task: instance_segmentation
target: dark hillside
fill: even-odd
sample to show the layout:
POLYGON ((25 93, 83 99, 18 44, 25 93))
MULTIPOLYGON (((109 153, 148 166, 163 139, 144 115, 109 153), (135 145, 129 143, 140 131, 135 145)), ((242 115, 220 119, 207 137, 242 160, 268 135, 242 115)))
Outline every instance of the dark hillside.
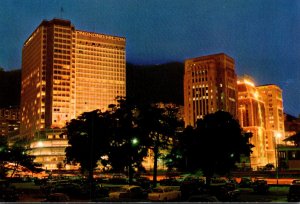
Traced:
POLYGON ((1 71, 0 69, 0 107, 18 106, 20 105, 21 81, 21 70, 7 71, 1 71))
POLYGON ((164 64, 160 65, 140 66, 131 64, 127 64, 127 98, 137 102, 146 102, 150 103, 157 102, 172 102, 178 104, 183 104, 183 77, 184 65, 181 63, 175 62, 173 63, 164 64))

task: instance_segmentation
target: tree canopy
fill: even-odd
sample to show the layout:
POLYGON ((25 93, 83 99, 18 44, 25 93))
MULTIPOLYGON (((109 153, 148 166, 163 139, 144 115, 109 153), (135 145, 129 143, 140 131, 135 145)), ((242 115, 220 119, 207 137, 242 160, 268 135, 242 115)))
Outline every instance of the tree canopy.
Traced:
POLYGON ((0 137, 0 177, 4 178, 6 176, 9 169, 7 165, 9 163, 13 163, 13 167, 11 176, 15 175, 14 174, 20 166, 27 168, 30 171, 34 172, 38 172, 42 171, 41 166, 41 164, 34 162, 35 156, 31 155, 28 153, 29 149, 27 146, 26 142, 22 141, 18 141, 13 144, 12 146, 8 146, 7 138, 5 137, 0 137))
POLYGON ((179 157, 175 158, 173 157, 176 163, 171 164, 188 171, 195 171, 202 168, 204 175, 210 177, 215 174, 224 175, 235 167, 235 163, 240 161, 241 154, 249 156, 251 152, 252 145, 248 142, 251 135, 247 134, 243 134, 242 130, 237 120, 234 119, 228 112, 219 111, 215 113, 206 115, 203 119, 197 121, 196 129, 188 126, 178 138, 178 143, 174 145, 174 149, 171 153, 179 155, 179 157))
POLYGON ((73 162, 80 163, 81 169, 90 171, 90 177, 99 160, 104 166, 109 165, 114 172, 123 172, 126 170, 129 175, 129 183, 133 175, 133 169, 136 168, 142 170, 142 162, 147 155, 149 148, 153 150, 155 155, 154 172, 156 179, 157 160, 159 153, 159 149, 164 149, 168 147, 178 125, 179 124, 176 117, 176 112, 171 108, 160 108, 154 105, 134 105, 130 103, 123 98, 118 98, 118 104, 109 106, 110 110, 103 113, 98 110, 84 113, 76 119, 71 120, 67 125, 67 135, 70 146, 66 148, 67 163, 73 162))
POLYGON ((102 159, 102 156, 106 155, 108 150, 109 139, 110 135, 109 130, 111 124, 108 112, 102 113, 98 109, 90 112, 86 112, 81 115, 76 119, 72 119, 67 125, 67 129, 66 133, 69 141, 69 145, 66 149, 66 159, 67 163, 80 163, 81 169, 83 172, 88 170, 89 174, 90 179, 93 173, 94 168, 97 166, 97 162, 102 159))
POLYGON ((160 154, 161 150, 168 150, 173 143, 173 139, 175 138, 176 132, 179 128, 183 126, 183 123, 177 117, 178 110, 176 108, 168 107, 159 107, 156 105, 146 105, 141 107, 141 111, 140 116, 139 125, 142 131, 142 135, 147 141, 148 148, 150 148, 153 152, 154 157, 153 180, 153 184, 155 187, 157 180, 157 165, 158 159, 161 155, 160 154))

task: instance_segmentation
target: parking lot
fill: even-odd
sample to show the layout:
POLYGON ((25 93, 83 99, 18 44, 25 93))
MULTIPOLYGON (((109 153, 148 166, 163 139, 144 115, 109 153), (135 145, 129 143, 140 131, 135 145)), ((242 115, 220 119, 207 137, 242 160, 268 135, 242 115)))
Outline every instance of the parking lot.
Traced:
MULTIPOLYGON (((281 185, 281 186, 269 186, 269 192, 264 194, 255 193, 252 188, 238 188, 240 195, 238 196, 236 201, 243 202, 287 202, 287 195, 289 186, 285 186, 281 185)), ((46 198, 45 194, 41 190, 40 186, 36 185, 32 182, 25 183, 15 183, 13 184, 20 193, 21 191, 19 202, 40 202, 45 200, 46 198)), ((71 196, 70 199, 71 202, 89 202, 90 200, 88 197, 84 198, 75 198, 71 196)), ((107 196, 103 198, 100 198, 96 201, 112 201, 107 196)), ((109 184, 111 187, 111 189, 118 189, 121 185, 113 184, 109 184)), ((147 199, 139 200, 127 200, 128 201, 148 201, 147 199)), ((179 189, 179 186, 173 186, 173 188, 179 189)), ((186 201, 184 200, 178 200, 181 201, 186 201)))

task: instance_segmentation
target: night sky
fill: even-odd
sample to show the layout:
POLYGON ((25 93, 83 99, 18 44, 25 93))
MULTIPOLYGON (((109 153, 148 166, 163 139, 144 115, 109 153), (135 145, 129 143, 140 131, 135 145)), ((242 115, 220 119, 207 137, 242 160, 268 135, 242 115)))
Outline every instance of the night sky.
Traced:
POLYGON ((19 69, 21 65, 21 53, 23 43, 40 23, 44 19, 50 20, 54 18, 61 18, 70 20, 77 30, 83 30, 119 36, 126 37, 127 41, 127 61, 136 64, 146 65, 151 64, 160 64, 173 61, 184 62, 184 59, 223 52, 234 58, 236 63, 236 70, 238 75, 246 74, 252 76, 256 81, 256 85, 267 84, 277 84, 283 89, 284 111, 295 116, 300 113, 300 71, 299 67, 300 51, 300 0, 294 0, 0 0, 0 66, 6 70, 19 69))

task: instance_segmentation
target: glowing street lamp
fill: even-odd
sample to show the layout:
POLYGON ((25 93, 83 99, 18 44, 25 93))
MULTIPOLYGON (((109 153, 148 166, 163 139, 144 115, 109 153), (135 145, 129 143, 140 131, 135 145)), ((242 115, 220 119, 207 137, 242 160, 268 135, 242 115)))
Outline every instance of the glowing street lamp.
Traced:
POLYGON ((130 152, 130 158, 128 166, 128 175, 129 185, 133 184, 132 183, 132 175, 131 177, 132 173, 133 157, 133 149, 135 149, 139 142, 140 141, 136 138, 132 138, 130 142, 131 143, 130 152))
POLYGON ((139 142, 137 138, 133 138, 131 141, 132 145, 134 145, 134 146, 138 144, 139 142))

